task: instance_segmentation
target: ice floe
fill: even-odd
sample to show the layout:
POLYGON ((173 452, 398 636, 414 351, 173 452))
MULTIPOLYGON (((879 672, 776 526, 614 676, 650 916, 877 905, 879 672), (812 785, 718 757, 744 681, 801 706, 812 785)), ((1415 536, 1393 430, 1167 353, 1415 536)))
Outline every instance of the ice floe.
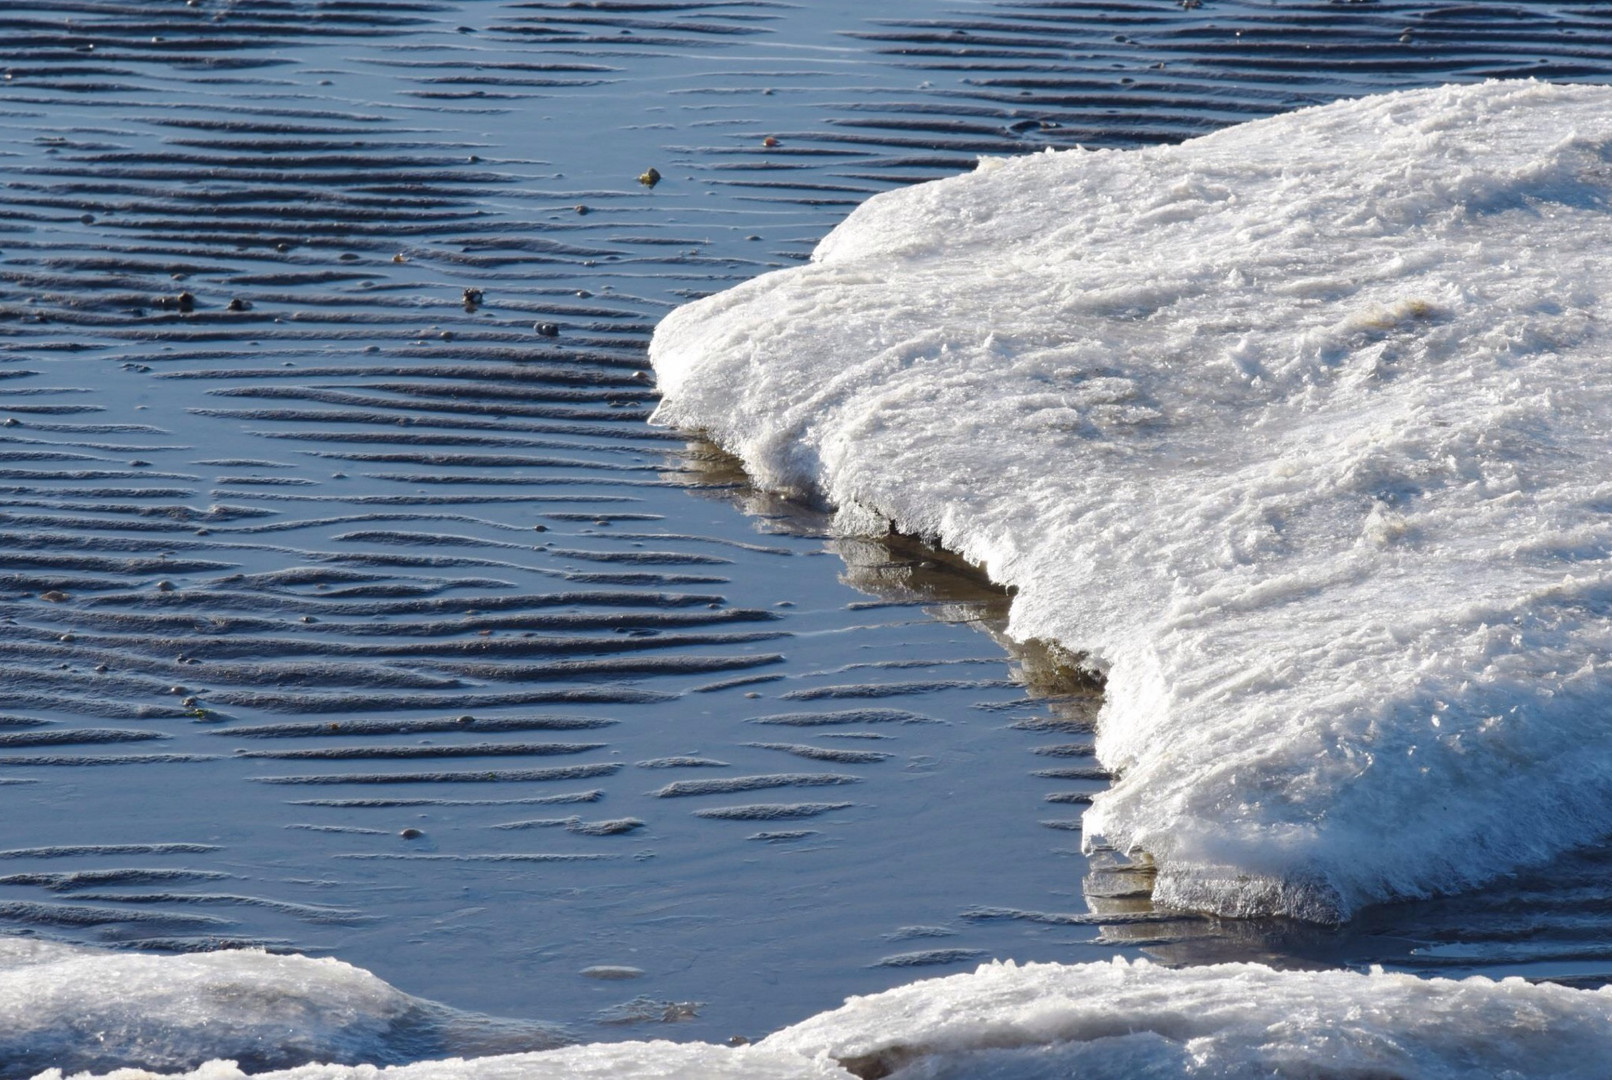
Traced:
POLYGON ((809 264, 769 274, 672 312, 657 329, 651 352, 664 395, 658 422, 707 433, 772 489, 820 494, 856 520, 935 538, 1019 589, 1009 632, 1078 649, 1109 681, 1096 752, 1119 779, 1086 813, 1086 842, 1154 859, 1157 902, 1236 915, 1276 912, 1329 922, 1377 901, 1462 889, 1612 832, 1612 300, 1612 88, 1509 81, 1372 96, 1248 123, 1176 146, 983 160, 974 173, 874 196, 820 244, 809 264))
POLYGON ((0 937, 0 1077, 19 1077, 50 1068, 105 1070, 134 1063, 158 1071, 180 1071, 212 1058, 229 1058, 252 1070, 265 1070, 316 1061, 403 1062, 458 1053, 481 1054, 558 1046, 567 1041, 556 1028, 534 1023, 498 1020, 464 1013, 407 995, 367 971, 332 959, 274 955, 258 950, 229 950, 181 955, 110 951, 22 937, 0 937))
MULTIPOLYGON (((227 1060, 215 1060, 182 1075, 191 1080, 416 1080, 555 1080, 591 1077, 631 1080, 1014 1080, 1287 1077, 1392 1077, 1421 1080, 1467 1077, 1602 1077, 1612 1054, 1612 993, 1476 977, 1460 981, 1380 973, 1280 972, 1252 963, 1176 970, 1118 960, 1080 965, 990 963, 971 973, 910 984, 884 993, 855 999, 747 1047, 647 1042, 595 1044, 534 1053, 423 1062, 389 1068, 312 1064, 256 1075, 227 1060)), ((114 1073, 116 1080, 145 1080, 165 1074, 129 1069, 114 1073)))

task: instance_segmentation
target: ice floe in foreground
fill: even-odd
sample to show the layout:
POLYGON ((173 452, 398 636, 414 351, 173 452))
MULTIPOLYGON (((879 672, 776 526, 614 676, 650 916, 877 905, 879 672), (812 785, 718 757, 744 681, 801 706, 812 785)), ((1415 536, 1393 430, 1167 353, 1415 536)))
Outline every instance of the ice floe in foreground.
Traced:
POLYGON ((0 1078, 24 1077, 49 1067, 102 1070, 135 1063, 160 1071, 177 1071, 214 1057, 233 1059, 249 1069, 262 1070, 316 1061, 399 1062, 459 1053, 478 1054, 558 1046, 566 1040, 551 1026, 479 1017, 406 995, 367 971, 332 959, 272 955, 258 950, 223 951, 174 956, 100 950, 21 937, 0 937, 0 1078))
POLYGON ((819 245, 811 264, 770 274, 673 312, 658 328, 651 351, 663 390, 659 421, 708 433, 772 488, 812 492, 958 550, 1019 590, 1009 631, 1082 650, 1109 679, 1097 753, 1120 779, 1086 814, 1087 843, 1150 855, 1159 867, 1156 901, 1231 914, 1274 912, 1334 921, 1371 902, 1459 889, 1612 832, 1612 149, 1612 88, 1511 81, 1368 97, 1246 124, 1177 146, 985 160, 974 173, 873 197, 819 245))
MULTIPOLYGON (((389 1068, 313 1064, 257 1075, 275 1080, 554 1080, 595 1077, 623 1080, 1005 1080, 1139 1080, 1184 1077, 1396 1077, 1413 1080, 1471 1077, 1602 1077, 1612 1054, 1612 991, 1583 991, 1510 979, 1427 980, 1408 975, 1277 971, 1252 963, 1175 970, 1118 960, 1082 965, 988 963, 975 972, 912 984, 858 999, 746 1047, 650 1042, 595 1044, 534 1053, 426 1062, 389 1068)), ((183 1075, 190 1080, 238 1080, 251 1072, 217 1059, 183 1075)), ((249 1005, 281 1019, 290 1005, 266 988, 249 1005)), ((368 1011, 372 987, 354 984, 354 1005, 368 1011)), ((116 1080, 143 1080, 159 1074, 132 1069, 116 1072, 116 1080)), ((122 987, 110 979, 101 991, 110 1004, 122 987)), ((339 994, 329 994, 317 1004, 340 1011, 339 994)), ((136 1002, 154 990, 147 985, 132 994, 136 1002)))

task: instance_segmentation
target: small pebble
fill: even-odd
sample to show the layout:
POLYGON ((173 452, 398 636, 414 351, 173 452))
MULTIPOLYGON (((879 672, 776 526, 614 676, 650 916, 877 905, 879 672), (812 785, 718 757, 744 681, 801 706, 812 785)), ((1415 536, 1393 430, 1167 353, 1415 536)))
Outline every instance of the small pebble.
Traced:
POLYGON ((153 306, 167 310, 172 310, 176 309, 182 312, 190 312, 194 310, 196 297, 191 292, 185 291, 173 296, 160 296, 153 299, 153 306))
POLYGON ((550 322, 539 322, 534 325, 534 330, 538 335, 546 337, 557 337, 559 334, 559 328, 558 324, 550 322))
POLYGON ((399 835, 404 839, 415 839, 423 836, 423 832, 419 828, 409 827, 401 830, 399 835))
POLYGON ((651 167, 638 177, 638 182, 647 187, 652 188, 660 182, 662 178, 661 174, 655 168, 651 167))

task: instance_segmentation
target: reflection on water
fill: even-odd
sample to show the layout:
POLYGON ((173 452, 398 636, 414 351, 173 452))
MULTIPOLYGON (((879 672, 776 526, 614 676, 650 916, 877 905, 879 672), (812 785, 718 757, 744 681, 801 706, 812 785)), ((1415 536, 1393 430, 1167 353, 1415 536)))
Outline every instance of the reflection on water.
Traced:
POLYGON ((1037 729, 1092 734, 1101 699, 1102 679, 1062 646, 1041 640, 1019 642, 1005 633, 1014 591, 991 581, 986 569, 921 538, 897 532, 891 523, 883 533, 849 532, 842 527, 845 519, 825 507, 754 487, 740 460, 709 441, 693 438, 680 449, 669 452, 676 470, 665 475, 692 478, 691 493, 722 499, 760 523, 763 531, 818 540, 844 563, 840 581, 875 598, 848 606, 856 611, 915 606, 940 623, 973 625, 1005 652, 1013 665, 1013 678, 1050 715, 1036 721, 1037 729))

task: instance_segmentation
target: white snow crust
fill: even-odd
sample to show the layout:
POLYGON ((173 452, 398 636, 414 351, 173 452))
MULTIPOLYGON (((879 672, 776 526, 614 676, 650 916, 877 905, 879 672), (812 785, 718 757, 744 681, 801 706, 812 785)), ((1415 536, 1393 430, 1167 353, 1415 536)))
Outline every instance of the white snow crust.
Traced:
POLYGON ((411 1060, 445 1048, 487 1053, 512 1045, 551 1047, 566 1041, 552 1028, 482 1019, 409 996, 367 971, 332 959, 274 955, 257 950, 232 950, 173 956, 104 950, 21 937, 0 937, 0 1076, 11 1077, 50 1067, 97 1068, 135 1060, 157 1070, 186 1068, 210 1057, 228 1057, 260 1068, 318 1060, 411 1060))
POLYGON ((1252 122, 1176 146, 983 160, 973 173, 872 197, 819 245, 810 264, 775 272, 672 312, 650 348, 664 395, 657 421, 710 434, 769 488, 814 494, 960 552, 1018 590, 1009 633, 1077 649, 1108 679, 1096 752, 1120 778, 1086 813, 1086 841, 1155 860, 1158 903, 1235 915, 1278 913, 1333 922, 1372 902, 1458 890, 1612 832, 1612 303, 1612 88, 1510 81, 1373 96, 1252 122))
MULTIPOLYGON (((991 963, 969 973, 912 984, 858 999, 746 1047, 644 1042, 587 1045, 535 1053, 426 1062, 389 1068, 313 1064, 256 1075, 259 1080, 554 1080, 596 1077, 614 1080, 842 1080, 887 1076, 895 1080, 1127 1080, 1269 1076, 1319 1078, 1395 1077, 1404 1080, 1540 1077, 1599 1079, 1612 1055, 1612 990, 1584 991, 1511 979, 1426 980, 1396 973, 1280 972, 1252 963, 1175 970, 1121 960, 1081 965, 991 963)), ((240 1080, 247 1075, 231 1061, 217 1060, 184 1074, 185 1080, 240 1080)), ((116 1080, 154 1080, 160 1073, 125 1068, 109 1075, 116 1080)), ((62 1080, 62 1072, 50 1070, 40 1080, 62 1080)))

